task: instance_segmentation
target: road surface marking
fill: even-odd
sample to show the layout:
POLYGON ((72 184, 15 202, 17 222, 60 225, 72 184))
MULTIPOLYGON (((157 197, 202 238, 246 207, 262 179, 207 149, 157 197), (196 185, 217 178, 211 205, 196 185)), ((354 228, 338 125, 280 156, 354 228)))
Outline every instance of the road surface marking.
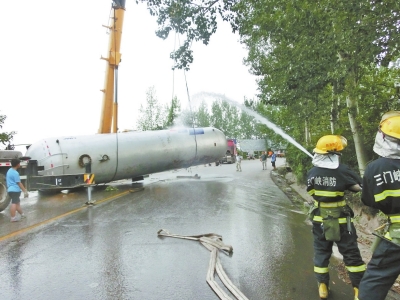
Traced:
MULTIPOLYGON (((87 208, 88 206, 84 205, 86 206, 83 206, 68 212, 49 219, 27 227, 13 232, 4 236, 0 237, 0 242, 16 236, 27 232, 37 227, 50 223, 54 221, 65 217, 87 208)), ((136 190, 130 190, 126 191, 95 202, 97 204, 103 203, 114 199, 119 198, 136 190)))

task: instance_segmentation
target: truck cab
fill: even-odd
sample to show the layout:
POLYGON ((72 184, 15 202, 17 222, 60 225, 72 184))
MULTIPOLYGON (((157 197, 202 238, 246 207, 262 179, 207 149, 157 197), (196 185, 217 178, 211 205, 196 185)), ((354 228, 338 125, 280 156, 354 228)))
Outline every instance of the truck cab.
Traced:
POLYGON ((236 140, 234 139, 227 139, 227 150, 225 154, 220 160, 219 162, 222 164, 222 163, 226 163, 231 164, 236 162, 236 153, 237 155, 236 140))

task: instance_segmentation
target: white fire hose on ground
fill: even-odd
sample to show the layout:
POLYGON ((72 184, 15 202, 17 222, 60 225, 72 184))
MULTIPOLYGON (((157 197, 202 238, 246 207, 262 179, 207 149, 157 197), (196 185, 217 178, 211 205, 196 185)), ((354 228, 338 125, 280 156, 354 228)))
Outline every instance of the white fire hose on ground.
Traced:
POLYGON ((206 280, 209 285, 220 299, 225 300, 232 300, 232 298, 228 295, 225 292, 218 284, 214 278, 215 271, 219 277, 221 281, 230 292, 234 295, 236 299, 241 300, 249 300, 231 281, 223 269, 220 260, 218 256, 218 250, 220 250, 229 256, 233 250, 232 246, 224 244, 222 241, 222 236, 217 234, 211 233, 199 235, 188 236, 184 236, 170 233, 167 230, 161 229, 156 233, 160 236, 172 237, 177 238, 192 240, 197 240, 211 252, 211 255, 209 264, 209 268, 207 273, 206 280))

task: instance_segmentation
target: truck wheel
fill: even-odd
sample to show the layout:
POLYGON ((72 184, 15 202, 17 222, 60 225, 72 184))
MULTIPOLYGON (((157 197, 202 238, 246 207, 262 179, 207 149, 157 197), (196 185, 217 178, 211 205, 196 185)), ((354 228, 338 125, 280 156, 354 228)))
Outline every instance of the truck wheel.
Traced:
POLYGON ((0 174, 0 211, 2 211, 7 208, 11 200, 12 199, 8 196, 6 183, 5 178, 6 177, 2 174, 0 174))

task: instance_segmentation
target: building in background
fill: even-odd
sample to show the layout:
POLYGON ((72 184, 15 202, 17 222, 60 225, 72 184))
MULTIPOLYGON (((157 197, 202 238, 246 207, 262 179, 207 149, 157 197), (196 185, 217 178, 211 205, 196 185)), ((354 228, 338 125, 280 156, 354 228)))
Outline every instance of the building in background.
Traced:
POLYGON ((272 154, 271 150, 274 151, 277 157, 284 157, 287 145, 281 143, 277 144, 273 144, 270 140, 266 139, 241 139, 243 140, 238 140, 237 145, 238 149, 243 152, 247 154, 246 158, 252 157, 259 158, 263 151, 267 151, 269 158, 272 154))
POLYGON ((269 142, 265 139, 243 139, 239 141, 239 145, 238 148, 243 152, 247 154, 246 157, 247 158, 252 156, 256 158, 260 157, 261 152, 266 151, 267 151, 269 142))

